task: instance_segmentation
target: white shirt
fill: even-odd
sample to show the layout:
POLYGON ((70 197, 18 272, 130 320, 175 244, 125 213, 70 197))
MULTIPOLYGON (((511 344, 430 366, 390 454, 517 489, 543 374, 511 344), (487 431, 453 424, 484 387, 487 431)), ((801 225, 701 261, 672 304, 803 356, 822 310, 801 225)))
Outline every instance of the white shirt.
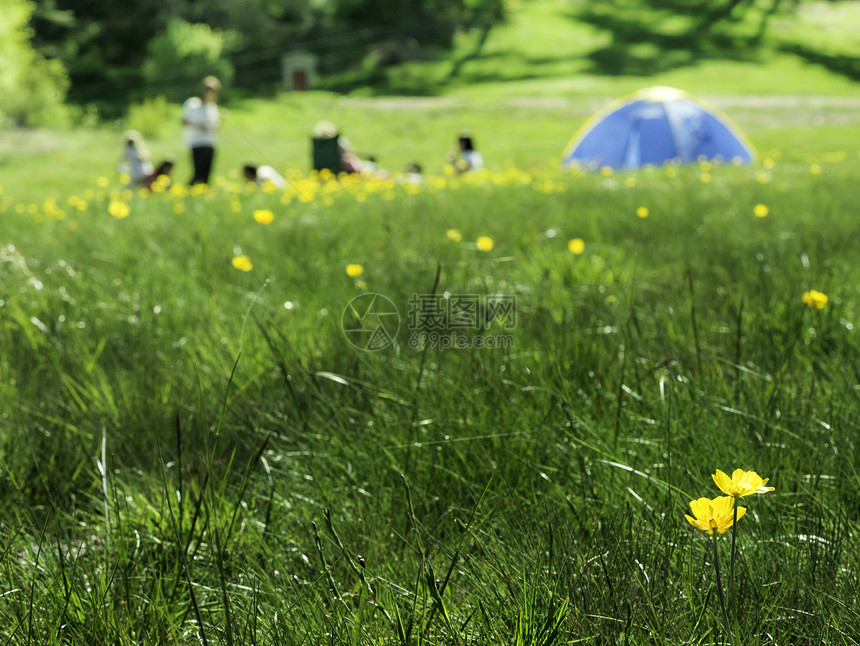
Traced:
POLYGON ((462 153, 462 160, 466 162, 466 168, 463 170, 479 170, 483 168, 483 162, 481 154, 474 150, 464 150, 462 153))
POLYGON ((277 189, 284 189, 286 186, 286 181, 272 166, 262 165, 257 170, 256 180, 259 185, 263 185, 270 181, 277 189))
POLYGON ((221 122, 217 103, 205 103, 198 97, 192 97, 185 101, 182 107, 182 119, 186 124, 184 130, 184 138, 187 146, 192 147, 210 146, 214 147, 217 143, 217 136, 216 132, 221 122))
POLYGON ((150 161, 143 158, 135 145, 127 145, 125 149, 125 157, 128 164, 128 173, 130 177, 130 183, 133 184, 141 183, 146 176, 153 172, 153 167, 150 161))

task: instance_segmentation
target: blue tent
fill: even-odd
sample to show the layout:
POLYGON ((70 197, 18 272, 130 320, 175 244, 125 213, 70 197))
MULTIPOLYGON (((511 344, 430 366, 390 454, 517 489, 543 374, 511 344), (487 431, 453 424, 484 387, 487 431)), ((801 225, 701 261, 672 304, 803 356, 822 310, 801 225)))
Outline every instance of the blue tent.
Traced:
POLYGON ((685 163, 706 160, 746 163, 751 162, 755 155, 752 145, 741 132, 728 123, 727 118, 700 100, 680 90, 666 87, 652 87, 635 93, 612 103, 593 116, 577 133, 568 145, 562 157, 562 165, 566 168, 573 166, 594 169, 608 166, 614 169, 636 168, 648 164, 660 165, 668 162, 685 163))

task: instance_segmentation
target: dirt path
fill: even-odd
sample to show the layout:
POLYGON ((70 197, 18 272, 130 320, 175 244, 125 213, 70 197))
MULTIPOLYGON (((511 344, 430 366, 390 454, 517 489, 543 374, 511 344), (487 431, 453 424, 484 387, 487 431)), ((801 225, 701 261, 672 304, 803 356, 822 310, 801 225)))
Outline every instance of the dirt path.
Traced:
MULTIPOLYGON (((860 123, 860 97, 807 96, 799 95, 705 95, 701 98, 728 114, 743 127, 755 128, 807 127, 814 126, 838 126, 860 123)), ((616 97, 576 97, 513 96, 487 100, 497 106, 506 106, 519 110, 530 110, 545 116, 552 113, 568 116, 586 117, 612 101, 616 97)), ((392 112, 454 111, 478 107, 479 102, 449 97, 404 97, 358 98, 345 97, 339 100, 343 105, 368 110, 392 112)))

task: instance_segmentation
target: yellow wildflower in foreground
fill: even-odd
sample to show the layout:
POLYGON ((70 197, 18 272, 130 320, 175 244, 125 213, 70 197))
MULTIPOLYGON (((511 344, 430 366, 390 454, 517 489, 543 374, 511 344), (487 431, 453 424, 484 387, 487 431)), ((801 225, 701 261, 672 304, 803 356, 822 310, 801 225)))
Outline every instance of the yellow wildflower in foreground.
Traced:
POLYGON ((494 243, 493 239, 487 236, 481 236, 477 238, 476 245, 477 249, 483 251, 487 252, 492 250, 494 246, 494 243))
POLYGON ((802 296, 802 301, 810 307, 818 309, 823 309, 829 300, 826 294, 815 290, 811 290, 804 293, 802 296))
POLYGON ((643 206, 641 206, 636 209, 636 215, 641 218, 647 218, 650 212, 648 208, 643 206))
POLYGON ((761 218, 766 217, 769 213, 769 208, 764 204, 759 203, 754 206, 753 212, 756 217, 761 218))
MULTIPOLYGON (((685 518, 695 527, 707 532, 711 536, 714 530, 721 534, 725 533, 732 527, 734 520, 734 499, 730 496, 725 496, 712 499, 700 498, 689 503, 693 517, 685 514, 685 518)), ((739 519, 746 513, 746 507, 737 507, 737 518, 739 519)))
POLYGON ((253 217, 256 222, 260 224, 267 225, 271 223, 274 219, 274 215, 272 211, 268 209, 260 209, 253 212, 253 217))
POLYGON ((722 471, 717 469, 715 474, 712 474, 712 478, 719 489, 729 497, 740 498, 751 494, 764 493, 775 490, 774 488, 764 486, 768 481, 768 479, 763 479, 754 471, 745 471, 741 469, 737 469, 733 472, 731 477, 722 471))
POLYGON ((111 200, 108 206, 108 211, 114 218, 121 219, 126 217, 130 214, 130 209, 127 203, 120 200, 111 200))
POLYGON ((253 268, 253 266, 249 256, 243 254, 236 256, 232 259, 232 265, 237 269, 244 272, 250 272, 253 268))
POLYGON ((348 276, 353 277, 357 277, 363 274, 363 266, 359 264, 348 264, 346 267, 346 272, 348 276))
POLYGON ((568 248, 570 252, 576 255, 580 255, 584 252, 585 246, 583 239, 579 238, 574 238, 568 241, 568 248))
POLYGON ((446 232, 446 237, 450 240, 455 242, 459 242, 462 240, 462 236, 461 232, 457 229, 448 229, 446 232))

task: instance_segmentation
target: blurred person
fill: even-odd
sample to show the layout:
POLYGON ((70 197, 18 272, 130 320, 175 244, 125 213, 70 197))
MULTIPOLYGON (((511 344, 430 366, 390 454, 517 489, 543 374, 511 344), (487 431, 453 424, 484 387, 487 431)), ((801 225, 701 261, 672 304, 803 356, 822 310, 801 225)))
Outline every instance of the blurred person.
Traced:
POLYGON ((377 158, 373 155, 368 155, 365 160, 361 160, 361 173, 379 179, 388 179, 392 176, 387 170, 380 167, 377 162, 377 158))
POLYGON ((286 188, 286 181, 273 167, 266 165, 257 166, 250 164, 246 164, 243 168, 243 175, 246 181, 255 183, 262 186, 269 182, 277 188, 282 189, 286 188))
POLYGON ((128 186, 136 186, 142 184, 147 175, 153 172, 153 166, 150 160, 150 154, 141 134, 135 130, 128 130, 123 134, 124 144, 122 159, 119 171, 129 176, 128 186))
POLYGON ((189 183, 191 185, 201 183, 208 184, 213 163, 215 148, 217 144, 217 131, 221 125, 221 118, 218 106, 218 101, 221 88, 221 82, 213 76, 208 76, 203 80, 199 95, 187 99, 182 107, 182 121, 185 143, 192 151, 193 175, 189 183))
POLYGON ((422 168, 420 164, 416 162, 409 162, 404 168, 403 181, 409 184, 421 184, 423 181, 422 172, 422 168))
POLYGON ((457 173, 460 174, 474 170, 479 170, 483 168, 483 160, 481 154, 475 150, 473 139, 470 132, 465 130, 460 132, 458 139, 458 149, 448 153, 448 159, 453 165, 457 173))
POLYGON ((359 157, 353 152, 349 141, 339 133, 338 129, 332 122, 324 120, 317 123, 312 131, 312 158, 314 170, 320 171, 326 169, 336 175, 341 172, 358 173, 362 172, 362 163, 359 157))

